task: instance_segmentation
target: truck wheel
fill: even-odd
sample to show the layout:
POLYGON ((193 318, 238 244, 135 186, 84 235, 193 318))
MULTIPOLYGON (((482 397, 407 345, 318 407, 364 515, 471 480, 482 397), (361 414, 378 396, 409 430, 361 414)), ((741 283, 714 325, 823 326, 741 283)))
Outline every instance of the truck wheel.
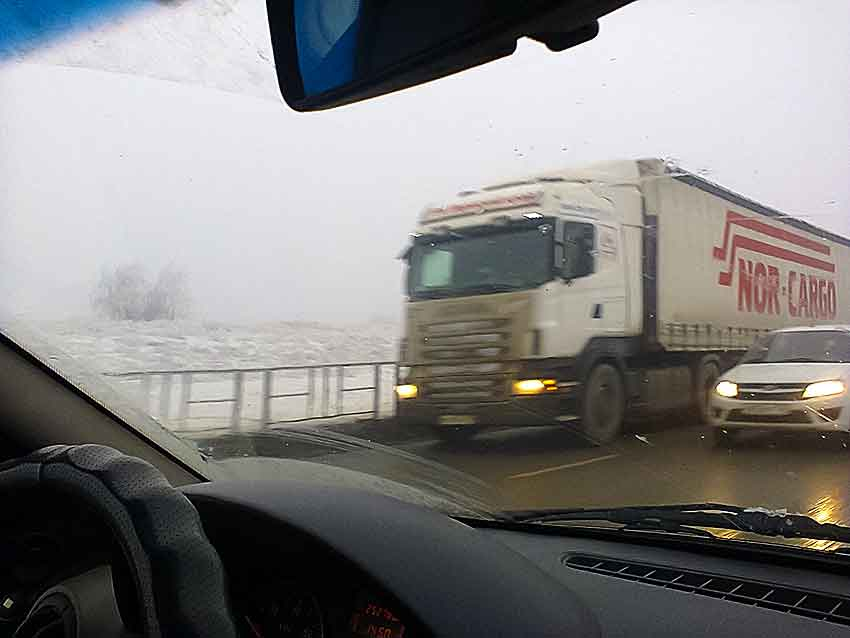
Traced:
POLYGON ((582 404, 582 431, 593 443, 602 444, 608 443, 618 437, 621 432, 625 409, 625 391, 623 381, 618 369, 612 365, 606 363, 602 363, 593 368, 585 383, 582 404))
POLYGON ((708 361, 700 364, 697 374, 695 385, 695 405, 700 424, 710 424, 710 409, 709 405, 710 401, 711 393, 720 375, 720 369, 718 365, 715 361, 708 361))

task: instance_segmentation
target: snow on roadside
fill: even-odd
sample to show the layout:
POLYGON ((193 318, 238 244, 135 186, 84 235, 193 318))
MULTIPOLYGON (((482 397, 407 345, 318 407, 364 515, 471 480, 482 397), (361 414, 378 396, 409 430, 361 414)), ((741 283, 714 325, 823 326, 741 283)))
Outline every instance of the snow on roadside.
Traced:
MULTIPOLYGON (((388 322, 341 326, 307 322, 271 322, 252 326, 193 320, 139 322, 133 321, 82 320, 27 323, 25 328, 92 371, 110 375, 103 379, 138 406, 171 430, 194 431, 232 427, 234 403, 220 402, 234 397, 234 377, 233 373, 194 374, 187 388, 185 375, 151 375, 143 377, 113 377, 117 373, 177 370, 217 370, 362 362, 394 361, 397 353, 398 325, 388 322), (191 397, 192 405, 181 403, 191 397)), ((343 378, 337 368, 315 376, 310 399, 303 395, 277 398, 269 403, 269 422, 279 422, 308 417, 332 417, 341 413, 371 412, 375 404, 374 391, 365 389, 375 383, 373 366, 345 368, 343 378), (338 391, 341 379, 346 390, 343 398, 338 391)), ((260 428, 263 403, 261 373, 244 374, 237 428, 246 430, 260 428)), ((273 376, 272 393, 305 393, 308 389, 308 371, 277 371, 273 376)), ((390 414, 394 408, 392 388, 395 372, 394 366, 382 366, 378 401, 381 415, 390 414)))
POLYGON ((244 368, 366 361, 390 361, 396 358, 399 329, 396 324, 385 322, 340 326, 309 322, 270 322, 253 325, 242 325, 196 320, 135 322, 92 319, 30 323, 28 328, 38 330, 47 341, 99 372, 117 373, 134 371, 159 370, 244 368))

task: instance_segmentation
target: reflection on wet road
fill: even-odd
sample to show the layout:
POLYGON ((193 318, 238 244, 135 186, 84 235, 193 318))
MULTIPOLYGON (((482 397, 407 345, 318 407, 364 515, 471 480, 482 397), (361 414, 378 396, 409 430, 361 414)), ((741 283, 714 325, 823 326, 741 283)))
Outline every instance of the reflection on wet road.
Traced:
MULTIPOLYGON (((451 443, 434 440, 414 441, 401 446, 408 451, 426 457, 481 478, 502 492, 504 508, 587 507, 696 502, 714 502, 779 509, 806 514, 821 522, 850 524, 850 452, 845 441, 809 434, 788 436, 753 434, 731 450, 715 448, 710 430, 701 426, 680 424, 648 431, 637 426, 612 445, 594 448, 564 428, 518 428, 480 433, 468 441, 451 443)), ((814 541, 807 544, 816 549, 832 549, 832 542, 814 541)))

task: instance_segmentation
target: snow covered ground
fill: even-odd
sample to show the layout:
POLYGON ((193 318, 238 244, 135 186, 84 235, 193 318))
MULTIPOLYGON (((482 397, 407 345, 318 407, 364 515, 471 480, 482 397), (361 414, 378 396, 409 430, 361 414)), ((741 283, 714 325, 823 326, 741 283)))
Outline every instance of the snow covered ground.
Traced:
MULTIPOLYGON (((30 323, 46 341, 70 354, 82 364, 103 374, 150 414, 175 431, 232 427, 235 375, 231 372, 208 372, 190 375, 159 375, 119 376, 134 372, 182 370, 218 370, 386 361, 395 361, 399 327, 387 322, 342 326, 303 322, 277 322, 254 325, 238 325, 194 320, 141 322, 94 320, 30 323), (213 403, 185 403, 189 401, 218 401, 213 403)), ((306 393, 312 387, 311 396, 278 397, 269 402, 271 422, 373 410, 374 394, 371 390, 348 390, 374 386, 375 366, 344 367, 342 376, 343 398, 339 403, 340 369, 333 366, 327 373, 316 368, 311 386, 308 370, 286 370, 273 372, 271 395, 306 393)), ((247 372, 243 375, 238 427, 250 430, 259 426, 262 409, 262 372, 247 372)), ((395 378, 394 365, 381 367, 379 402, 382 416, 390 413, 393 406, 392 388, 395 378)))

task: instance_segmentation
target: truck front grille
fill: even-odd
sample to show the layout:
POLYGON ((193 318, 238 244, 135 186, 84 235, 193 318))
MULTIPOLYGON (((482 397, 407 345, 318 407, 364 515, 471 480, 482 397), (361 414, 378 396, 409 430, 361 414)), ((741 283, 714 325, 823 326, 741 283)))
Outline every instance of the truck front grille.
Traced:
POLYGON ((423 360, 427 362, 435 361, 446 362, 452 361, 461 362, 483 360, 503 360, 509 356, 510 346, 510 319, 488 319, 484 320, 433 323, 425 326, 420 347, 423 360))
POLYGON ((498 401, 506 398, 509 390, 511 367, 508 362, 510 358, 511 328, 510 319, 499 318, 463 321, 437 322, 424 326, 422 339, 419 347, 422 363, 420 372, 421 398, 439 403, 478 402, 498 401))
POLYGON ((479 376, 473 378, 464 377, 428 379, 421 382, 422 389, 421 398, 439 403, 473 403, 497 401, 505 398, 507 393, 507 384, 506 377, 502 375, 490 375, 485 377, 479 376))

